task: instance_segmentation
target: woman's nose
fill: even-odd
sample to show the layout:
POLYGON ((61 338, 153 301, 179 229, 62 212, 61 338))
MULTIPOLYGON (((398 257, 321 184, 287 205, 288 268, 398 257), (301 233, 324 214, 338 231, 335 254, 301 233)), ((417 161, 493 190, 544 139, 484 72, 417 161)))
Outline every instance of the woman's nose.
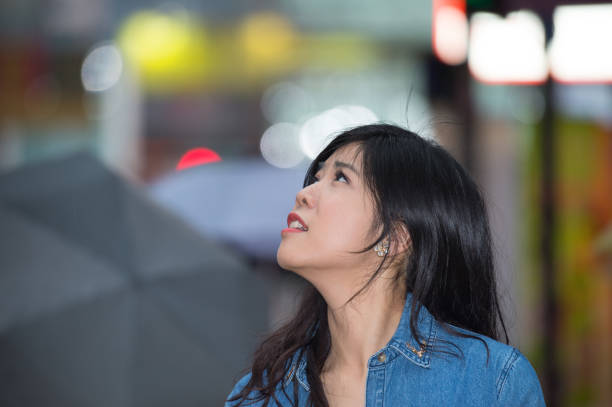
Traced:
POLYGON ((314 199, 312 195, 312 185, 303 188, 297 193, 296 198, 296 205, 299 206, 307 206, 308 208, 312 208, 314 204, 314 199))

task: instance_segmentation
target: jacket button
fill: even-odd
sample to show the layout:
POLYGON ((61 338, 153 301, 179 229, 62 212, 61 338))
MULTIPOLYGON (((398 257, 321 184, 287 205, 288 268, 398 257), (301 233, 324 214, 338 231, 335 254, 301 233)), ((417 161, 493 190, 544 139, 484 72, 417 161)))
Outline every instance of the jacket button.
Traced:
POLYGON ((379 354, 377 358, 379 362, 384 363, 386 360, 386 354, 383 352, 379 354))

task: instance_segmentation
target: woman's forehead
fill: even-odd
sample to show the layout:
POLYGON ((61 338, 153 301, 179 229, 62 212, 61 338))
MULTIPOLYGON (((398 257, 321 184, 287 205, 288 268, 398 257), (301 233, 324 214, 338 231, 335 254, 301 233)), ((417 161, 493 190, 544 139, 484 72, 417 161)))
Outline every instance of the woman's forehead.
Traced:
POLYGON ((319 162, 319 167, 324 166, 326 162, 342 161, 348 164, 352 164, 356 168, 361 168, 361 150, 359 144, 355 143, 350 144, 346 145, 339 148, 325 161, 319 162))

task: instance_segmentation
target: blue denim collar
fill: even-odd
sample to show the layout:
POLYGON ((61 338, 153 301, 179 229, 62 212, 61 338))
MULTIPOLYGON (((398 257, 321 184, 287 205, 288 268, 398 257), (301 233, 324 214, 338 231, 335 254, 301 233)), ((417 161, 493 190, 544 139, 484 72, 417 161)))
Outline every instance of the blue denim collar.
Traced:
MULTIPOLYGON (((408 292, 403 310, 398 327, 387 345, 370 357, 368 361, 368 366, 372 369, 380 368, 397 357, 402 357, 423 368, 429 368, 431 360, 430 351, 436 339, 437 331, 437 325, 435 319, 424 306, 420 308, 417 327, 421 342, 411 334, 410 325, 412 294, 408 292), (384 358, 379 357, 384 353, 384 358)), ((305 355, 300 355, 298 351, 293 357, 290 363, 290 367, 284 383, 286 385, 296 378, 298 382, 306 391, 310 391, 310 387, 306 377, 306 359, 305 355)))

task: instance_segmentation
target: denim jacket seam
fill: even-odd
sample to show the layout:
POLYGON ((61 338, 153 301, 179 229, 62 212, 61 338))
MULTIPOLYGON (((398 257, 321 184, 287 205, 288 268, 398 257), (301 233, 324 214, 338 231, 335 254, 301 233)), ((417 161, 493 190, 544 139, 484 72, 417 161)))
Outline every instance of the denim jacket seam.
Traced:
POLYGON ((398 347, 394 345, 390 345, 390 347, 391 347, 397 351, 403 356, 411 362, 422 368, 428 368, 429 364, 425 362, 420 362, 416 360, 415 361, 411 355, 404 352, 403 350, 398 347))
POLYGON ((290 370, 286 377, 284 381, 283 387, 288 385, 292 380, 295 375, 295 372, 297 363, 295 362, 291 365, 290 370))
POLYGON ((302 381, 301 377, 300 377, 305 367, 305 362, 301 361, 298 365, 297 367, 295 376, 300 384, 304 387, 305 390, 309 392, 310 391, 310 387, 309 386, 306 382, 302 381))
POLYGON ((497 382, 497 386, 498 390, 497 395, 497 399, 499 400, 503 391, 503 389, 507 381, 507 379, 511 371, 514 367, 519 357, 519 354, 517 350, 513 348, 505 363, 497 382))
POLYGON ((430 332, 429 339, 428 337, 427 343, 427 347, 426 352, 429 352, 429 348, 433 348, 434 345, 437 339, 437 331, 436 320, 432 317, 430 332))

